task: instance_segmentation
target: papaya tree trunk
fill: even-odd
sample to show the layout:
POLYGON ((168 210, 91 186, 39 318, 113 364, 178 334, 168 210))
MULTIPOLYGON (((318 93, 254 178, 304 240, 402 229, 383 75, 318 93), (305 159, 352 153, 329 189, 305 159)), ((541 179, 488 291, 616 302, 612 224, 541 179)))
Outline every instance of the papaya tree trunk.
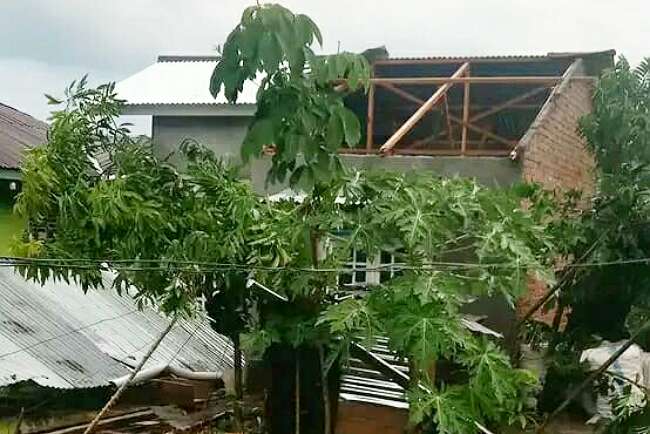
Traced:
POLYGON ((324 419, 324 434, 332 434, 331 409, 329 383, 329 377, 327 368, 325 365, 325 352, 322 344, 318 345, 319 361, 321 376, 321 387, 323 403, 324 419))
POLYGON ((300 414, 301 410, 300 399, 301 388, 300 375, 300 353, 299 348, 296 348, 295 357, 295 434, 300 434, 300 414))

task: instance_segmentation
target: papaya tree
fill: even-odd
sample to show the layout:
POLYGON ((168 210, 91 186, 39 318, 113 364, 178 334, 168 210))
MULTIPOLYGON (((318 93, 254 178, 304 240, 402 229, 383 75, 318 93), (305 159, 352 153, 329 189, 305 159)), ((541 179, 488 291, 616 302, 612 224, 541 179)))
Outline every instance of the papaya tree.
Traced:
MULTIPOLYGON (((299 217, 289 228, 297 255, 291 256, 292 269, 257 273, 258 279, 287 295, 291 303, 284 307, 277 303, 264 311, 256 327, 245 336, 250 350, 274 355, 282 344, 295 348, 295 412, 282 429, 300 431, 300 411, 299 362, 309 354, 318 353, 322 373, 343 360, 356 336, 366 336, 368 344, 378 335, 387 336, 392 349, 410 360, 416 387, 409 393, 413 419, 417 423, 435 422, 441 432, 475 432, 477 423, 506 423, 522 415, 524 398, 533 382, 526 373, 513 370, 506 358, 495 345, 474 337, 462 327, 460 310, 473 296, 499 294, 512 302, 524 292, 531 272, 541 273, 549 281, 541 258, 552 256, 552 242, 534 212, 523 212, 518 203, 523 197, 513 192, 482 189, 472 182, 396 175, 369 175, 345 170, 336 153, 343 146, 355 146, 360 139, 359 122, 343 102, 346 95, 366 88, 369 70, 363 56, 347 53, 325 56, 314 55, 312 43, 322 43, 320 31, 309 17, 295 14, 279 5, 258 5, 247 8, 225 43, 210 83, 214 95, 222 91, 234 103, 246 80, 258 80, 257 110, 241 150, 244 163, 271 150, 272 164, 267 180, 273 183, 285 180, 310 194, 294 209, 299 217), (389 250, 404 262, 400 276, 360 296, 338 303, 332 298, 351 249, 360 249, 371 258, 389 250), (470 374, 469 382, 447 388, 428 377, 431 366, 438 359, 452 359, 470 374), (462 252, 460 263, 441 265, 452 252, 462 252)), ((310 426, 331 431, 327 391, 323 391, 324 416, 310 426)), ((319 385, 324 390, 329 382, 325 373, 319 385)), ((528 199, 541 196, 528 190, 528 199)))

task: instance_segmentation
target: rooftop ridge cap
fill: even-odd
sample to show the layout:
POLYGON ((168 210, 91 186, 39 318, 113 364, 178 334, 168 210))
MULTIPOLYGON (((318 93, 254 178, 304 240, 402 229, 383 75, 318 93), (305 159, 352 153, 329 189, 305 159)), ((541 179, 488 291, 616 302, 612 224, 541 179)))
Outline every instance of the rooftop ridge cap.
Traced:
POLYGON ((157 62, 161 63, 166 62, 197 62, 216 61, 221 57, 215 54, 216 55, 159 55, 157 58, 157 62))

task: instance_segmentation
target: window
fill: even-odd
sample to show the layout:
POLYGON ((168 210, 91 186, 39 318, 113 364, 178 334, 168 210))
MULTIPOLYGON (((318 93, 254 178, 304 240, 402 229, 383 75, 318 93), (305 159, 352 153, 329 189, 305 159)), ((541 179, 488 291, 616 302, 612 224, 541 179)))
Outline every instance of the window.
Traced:
POLYGON ((352 249, 350 256, 350 260, 344 264, 346 269, 354 269, 356 270, 339 274, 339 285, 349 287, 365 287, 371 285, 376 285, 387 282, 391 279, 400 275, 401 271, 395 269, 393 266, 399 262, 397 258, 399 253, 395 253, 384 251, 377 255, 368 256, 365 252, 356 249, 352 249), (382 270, 382 265, 390 265, 382 270))
POLYGON ((367 256, 365 252, 353 248, 350 257, 350 261, 345 263, 345 268, 352 269, 359 269, 361 270, 342 273, 339 276, 339 285, 356 287, 357 286, 366 286, 368 282, 367 279, 369 273, 364 270, 368 267, 367 256))

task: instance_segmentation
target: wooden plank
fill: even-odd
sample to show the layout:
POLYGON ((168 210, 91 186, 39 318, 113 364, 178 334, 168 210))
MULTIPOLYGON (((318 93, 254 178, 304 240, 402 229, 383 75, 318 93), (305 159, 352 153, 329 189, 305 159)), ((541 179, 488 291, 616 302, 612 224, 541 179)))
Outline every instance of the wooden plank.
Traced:
MULTIPOLYGON (((475 125, 468 121, 467 128, 470 130, 481 133, 498 142, 508 146, 512 146, 516 143, 475 125)), ((411 101, 423 104, 425 101, 410 93, 391 84, 383 83, 381 86, 411 101)), ((463 121, 459 117, 449 114, 449 119, 463 126, 463 121)))
MULTIPOLYGON (((472 131, 485 134, 488 137, 498 142, 508 146, 513 146, 518 141, 513 141, 503 137, 491 132, 490 131, 467 122, 467 128, 472 131)), ((450 119, 455 122, 463 126, 465 125, 462 119, 452 115, 450 115, 450 119)))
MULTIPOLYGON (((102 420, 97 424, 99 427, 123 425, 137 421, 152 419, 156 417, 155 413, 152 410, 148 409, 147 410, 139 411, 118 416, 112 417, 108 417, 102 420)), ((90 424, 81 424, 65 428, 47 431, 42 431, 43 433, 54 434, 75 434, 83 432, 89 425, 90 424)))
POLYGON ((550 85, 555 84, 561 81, 563 77, 557 76, 516 76, 472 77, 460 77, 455 75, 451 77, 399 77, 389 78, 385 77, 377 78, 371 78, 370 82, 376 84, 381 84, 386 83, 398 85, 430 85, 459 84, 469 83, 474 84, 529 84, 550 85))
MULTIPOLYGON (((407 147, 394 149, 394 155, 415 156, 461 156, 460 149, 413 149, 414 144, 409 144, 407 147)), ((466 151, 465 156, 478 156, 506 157, 510 154, 511 150, 493 149, 470 149, 466 151)), ((368 152, 364 149, 356 148, 357 149, 352 148, 348 149, 341 149, 338 154, 345 155, 379 155, 378 149, 368 152)))
MULTIPOLYGON (((451 83, 445 83, 439 87, 429 99, 398 129, 379 150, 383 153, 388 152, 396 145, 398 141, 412 129, 414 125, 426 115, 445 94, 451 86, 451 83)), ((455 78, 460 76, 465 73, 470 64, 464 63, 450 78, 455 78)))
POLYGON ((371 83, 368 94, 367 119, 367 128, 366 135, 367 133, 366 144, 366 149, 370 151, 373 147, 374 122, 375 100, 375 85, 371 83))
POLYGON ((448 138, 450 146, 452 149, 454 147, 453 134, 453 130, 451 120, 449 117, 450 110, 449 109, 449 104, 448 97, 449 96, 445 95, 445 118, 447 126, 448 138))
POLYGON ((426 101, 390 83, 376 83, 380 86, 407 100, 415 103, 420 106, 424 104, 426 101))
POLYGON ((548 87, 540 87, 532 90, 516 97, 510 99, 489 109, 475 115, 469 119, 469 122, 475 122, 479 120, 494 114, 507 108, 510 108, 548 89, 548 87))
MULTIPOLYGON (((464 155, 467 149, 468 128, 469 120, 470 91, 470 83, 466 81, 464 85, 463 108, 463 118, 461 140, 461 155, 464 155)), ((469 77, 470 69, 468 68, 466 72, 466 77, 469 77)))

